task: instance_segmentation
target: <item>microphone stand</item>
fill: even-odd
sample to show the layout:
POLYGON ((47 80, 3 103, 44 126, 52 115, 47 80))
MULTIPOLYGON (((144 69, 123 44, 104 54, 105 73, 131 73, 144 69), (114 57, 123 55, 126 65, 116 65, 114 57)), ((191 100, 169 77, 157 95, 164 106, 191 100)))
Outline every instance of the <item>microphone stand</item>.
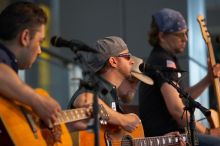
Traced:
POLYGON ((161 71, 157 70, 156 69, 156 73, 158 73, 162 78, 162 79, 174 87, 179 93, 181 98, 184 98, 186 100, 185 109, 186 110, 188 110, 190 114, 190 123, 189 121, 190 128, 191 142, 192 146, 195 146, 195 131, 194 133, 195 127, 195 118, 194 114, 195 108, 197 108, 206 116, 210 116, 211 112, 200 104, 200 103, 196 101, 186 92, 181 88, 179 87, 175 84, 174 84, 172 80, 168 79, 165 77, 164 76, 161 71))
MULTIPOLYGON (((74 62, 80 64, 83 70, 83 74, 84 76, 88 75, 95 81, 94 83, 88 82, 84 82, 85 89, 86 88, 92 90, 94 92, 93 99, 93 113, 94 121, 93 125, 89 126, 88 125, 88 129, 93 129, 95 137, 95 146, 99 146, 100 145, 99 132, 99 115, 99 107, 97 93, 98 93, 100 88, 99 85, 99 79, 95 73, 91 69, 87 69, 90 68, 86 62, 83 58, 82 55, 77 53, 77 49, 73 47, 74 48, 69 48, 72 50, 76 57, 74 58, 74 62)), ((95 53, 94 51, 93 53, 95 53)))

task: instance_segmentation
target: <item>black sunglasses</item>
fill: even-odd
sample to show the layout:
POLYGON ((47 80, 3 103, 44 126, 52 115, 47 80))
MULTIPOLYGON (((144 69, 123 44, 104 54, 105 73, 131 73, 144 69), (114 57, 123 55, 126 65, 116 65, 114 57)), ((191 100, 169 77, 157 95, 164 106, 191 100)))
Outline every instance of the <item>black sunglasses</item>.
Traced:
POLYGON ((172 35, 178 37, 182 39, 186 37, 184 36, 188 37, 188 30, 184 32, 174 32, 164 33, 167 35, 172 35))
POLYGON ((184 38, 185 36, 188 37, 188 31, 184 32, 176 32, 171 34, 174 35, 180 38, 184 38))
POLYGON ((122 53, 124 54, 120 54, 114 57, 122 57, 128 60, 130 60, 132 55, 130 54, 132 53, 122 53))

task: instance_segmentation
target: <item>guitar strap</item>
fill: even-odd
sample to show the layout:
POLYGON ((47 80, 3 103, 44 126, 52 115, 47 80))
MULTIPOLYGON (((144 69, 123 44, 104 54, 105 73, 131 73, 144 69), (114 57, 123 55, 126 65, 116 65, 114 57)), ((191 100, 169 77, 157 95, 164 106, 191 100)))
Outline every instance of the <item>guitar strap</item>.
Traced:
POLYGON ((4 51, 6 53, 10 60, 6 59, 6 60, 2 58, 1 57, 0 55, 0 62, 2 62, 10 66, 10 68, 11 66, 13 70, 17 73, 18 73, 18 66, 17 61, 14 54, 13 53, 8 50, 10 49, 7 49, 4 45, 0 43, 0 50, 4 51))
POLYGON ((115 88, 111 90, 110 94, 111 94, 113 98, 116 98, 113 100, 116 100, 112 102, 112 109, 115 110, 113 106, 113 102, 116 106, 116 111, 121 112, 119 113, 124 113, 124 111, 120 104, 117 93, 115 89, 115 88))

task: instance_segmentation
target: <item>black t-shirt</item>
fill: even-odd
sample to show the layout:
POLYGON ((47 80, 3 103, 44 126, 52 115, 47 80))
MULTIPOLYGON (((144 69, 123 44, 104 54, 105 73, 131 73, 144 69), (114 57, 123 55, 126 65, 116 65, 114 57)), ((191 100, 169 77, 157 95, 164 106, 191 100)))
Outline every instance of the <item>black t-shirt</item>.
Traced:
MULTIPOLYGON (((110 107, 114 110, 116 111, 123 112, 122 107, 121 109, 117 94, 116 87, 114 86, 103 78, 96 76, 96 78, 91 79, 91 78, 87 81, 93 83, 97 82, 98 91, 97 92, 98 97, 102 100, 110 107)), ((69 102, 67 107, 68 109, 75 108, 73 105, 74 102, 77 97, 81 94, 85 92, 89 92, 93 93, 95 92, 94 89, 86 87, 87 86, 81 86, 74 94, 69 102)))
MULTIPOLYGON (((142 122, 144 128, 145 136, 157 136, 162 135, 169 132, 174 131, 180 130, 177 123, 172 117, 169 113, 164 100, 161 92, 160 89, 162 85, 165 81, 159 74, 154 71, 149 71, 144 73, 151 77, 154 81, 154 85, 149 85, 142 83, 140 83, 139 90, 139 111, 142 122)), ((146 63, 157 66, 164 67, 171 67, 180 69, 176 57, 172 54, 166 51, 162 48, 158 46, 153 49, 146 63)), ((163 76, 169 80, 178 81, 178 74, 174 72, 162 72, 163 76)))
POLYGON ((12 68, 17 74, 18 72, 18 66, 17 61, 14 54, 11 52, 10 51, 10 50, 0 43, 0 63, 2 63, 6 64, 12 68))

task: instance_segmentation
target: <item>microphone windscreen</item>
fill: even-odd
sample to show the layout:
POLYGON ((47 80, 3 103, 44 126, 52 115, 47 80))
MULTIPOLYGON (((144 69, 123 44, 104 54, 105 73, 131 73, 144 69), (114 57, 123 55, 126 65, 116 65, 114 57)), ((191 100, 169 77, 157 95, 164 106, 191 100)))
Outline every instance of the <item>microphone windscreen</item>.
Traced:
POLYGON ((146 64, 142 63, 139 65, 139 70, 142 72, 144 72, 145 65, 146 64))
POLYGON ((56 46, 58 38, 57 36, 53 36, 51 39, 51 44, 54 46, 56 46))
MULTIPOLYGON (((61 37, 53 36, 51 39, 51 44, 56 47, 71 47, 69 48, 73 47, 74 44, 70 41, 65 40, 61 37)), ((75 44, 76 46, 79 44, 75 44)))
POLYGON ((216 43, 220 43, 220 36, 217 36, 215 39, 216 43))

